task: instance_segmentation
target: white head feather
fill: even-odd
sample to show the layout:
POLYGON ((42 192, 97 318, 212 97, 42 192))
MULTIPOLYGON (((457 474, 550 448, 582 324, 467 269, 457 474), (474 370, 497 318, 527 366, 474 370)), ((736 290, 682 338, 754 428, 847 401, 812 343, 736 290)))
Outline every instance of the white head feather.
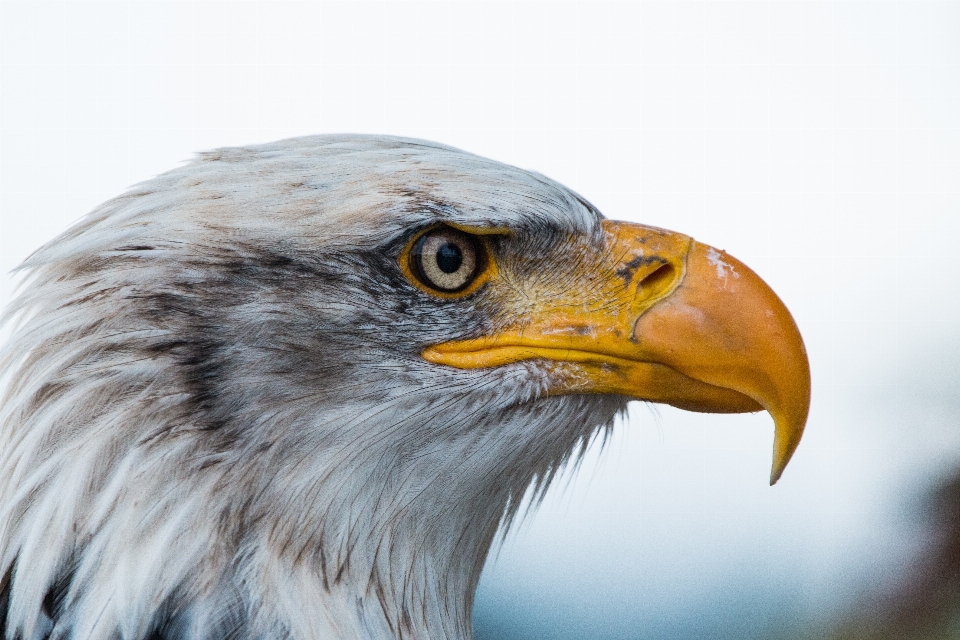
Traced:
POLYGON ((182 638, 470 638, 472 595, 497 529, 509 523, 529 486, 542 493, 556 472, 622 409, 625 401, 617 396, 539 397, 547 371, 531 362, 473 372, 431 365, 418 356, 425 346, 495 327, 499 320, 473 303, 428 299, 401 277, 395 256, 412 232, 438 221, 518 229, 517 240, 547 256, 549 234, 588 237, 597 232, 599 214, 575 194, 544 177, 428 142, 388 137, 320 136, 210 152, 103 205, 26 261, 27 282, 7 314, 17 327, 1 355, 5 391, 0 412, 0 559, 7 637, 147 640, 182 638))

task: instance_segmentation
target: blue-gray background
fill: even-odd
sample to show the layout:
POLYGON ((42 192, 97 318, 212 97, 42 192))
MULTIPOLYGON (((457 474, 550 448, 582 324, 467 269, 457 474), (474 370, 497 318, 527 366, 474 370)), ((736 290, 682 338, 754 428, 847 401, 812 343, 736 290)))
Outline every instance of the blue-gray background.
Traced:
MULTIPOLYGON (((434 139, 546 174, 579 191, 609 216, 676 229, 731 252, 764 276, 790 307, 807 341, 815 383, 808 433, 780 485, 766 486, 773 432, 767 415, 704 416, 636 405, 603 452, 593 449, 578 473, 566 476, 489 561, 479 589, 476 614, 479 638, 777 638, 817 628, 848 612, 860 598, 896 581, 929 537, 919 516, 922 495, 960 466, 960 267, 960 2, 792 2, 680 3, 540 2, 173 3, 5 2, 0 5, 0 266, 4 273, 98 203, 204 149, 330 131, 382 132, 434 139)), ((15 279, 2 276, 0 306, 9 300, 15 279)))

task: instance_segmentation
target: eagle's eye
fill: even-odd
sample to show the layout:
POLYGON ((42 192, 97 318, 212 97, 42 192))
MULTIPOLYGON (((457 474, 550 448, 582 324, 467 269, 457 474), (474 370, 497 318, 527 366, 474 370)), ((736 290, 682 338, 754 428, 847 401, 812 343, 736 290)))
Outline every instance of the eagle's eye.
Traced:
POLYGON ((409 278, 422 289, 445 298, 444 294, 465 295, 475 290, 488 274, 490 262, 486 244, 480 237, 449 226, 444 225, 427 230, 415 237, 401 258, 401 265, 409 278))

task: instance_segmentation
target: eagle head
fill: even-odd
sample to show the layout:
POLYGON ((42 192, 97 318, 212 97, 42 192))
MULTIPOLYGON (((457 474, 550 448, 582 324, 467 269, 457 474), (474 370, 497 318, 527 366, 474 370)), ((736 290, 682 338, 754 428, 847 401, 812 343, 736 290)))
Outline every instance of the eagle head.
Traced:
POLYGON ((772 481, 778 478, 800 439, 809 403, 809 368, 800 335, 787 309, 757 275, 726 253, 667 230, 606 220, 586 199, 542 176, 430 142, 382 136, 341 135, 298 138, 265 145, 215 150, 107 202, 26 260, 24 286, 6 314, 13 332, 2 352, 0 430, 0 625, 7 638, 81 638, 85 640, 470 638, 472 596, 497 529, 508 525, 529 490, 536 497, 633 398, 707 412, 769 411, 776 425, 772 481))

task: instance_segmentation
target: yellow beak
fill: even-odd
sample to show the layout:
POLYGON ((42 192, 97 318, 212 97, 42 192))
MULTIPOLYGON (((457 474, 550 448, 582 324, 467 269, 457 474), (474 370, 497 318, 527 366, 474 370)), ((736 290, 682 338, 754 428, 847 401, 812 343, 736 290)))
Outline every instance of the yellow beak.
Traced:
POLYGON ((776 423, 771 484, 776 483, 799 443, 808 414, 810 398, 810 371, 803 340, 788 310, 761 278, 735 258, 680 234, 634 224, 605 221, 606 245, 594 264, 588 292, 577 290, 577 275, 571 276, 573 289, 551 296, 518 324, 494 335, 439 344, 426 349, 422 355, 428 361, 460 368, 492 367, 532 359, 565 363, 551 379, 548 394, 617 393, 636 399, 663 403, 698 412, 731 413, 767 410, 776 423))

